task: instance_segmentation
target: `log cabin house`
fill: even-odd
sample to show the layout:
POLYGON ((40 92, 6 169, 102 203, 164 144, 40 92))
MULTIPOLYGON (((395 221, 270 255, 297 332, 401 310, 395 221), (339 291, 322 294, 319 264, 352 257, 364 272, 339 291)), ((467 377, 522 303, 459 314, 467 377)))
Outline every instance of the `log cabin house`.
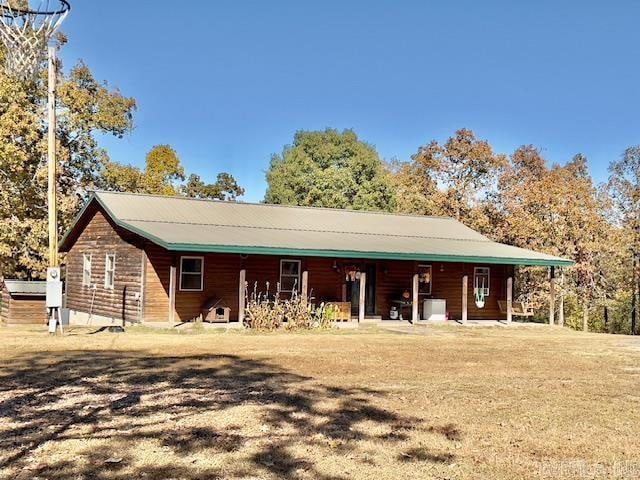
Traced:
POLYGON ((265 290, 268 281, 272 292, 278 282, 285 296, 296 290, 313 304, 332 302, 347 310, 347 320, 355 322, 383 321, 397 316, 411 321, 486 319, 511 321, 514 312, 513 291, 514 267, 521 265, 551 267, 572 265, 570 260, 494 242, 452 218, 419 216, 259 204, 238 203, 146 195, 94 192, 61 242, 61 250, 66 253, 66 297, 72 323, 82 323, 92 319, 133 323, 160 322, 172 324, 202 319, 203 309, 212 305, 227 314, 219 317, 241 326, 244 316, 247 292, 265 290))

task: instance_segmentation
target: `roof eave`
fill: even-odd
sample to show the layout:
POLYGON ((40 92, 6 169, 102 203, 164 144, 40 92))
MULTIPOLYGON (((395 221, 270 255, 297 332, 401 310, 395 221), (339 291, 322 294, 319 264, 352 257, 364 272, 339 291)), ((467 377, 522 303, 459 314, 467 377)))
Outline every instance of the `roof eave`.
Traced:
POLYGON ((366 251, 346 250, 314 249, 281 248, 275 247, 251 246, 209 245, 172 243, 162 242, 161 246, 170 251, 185 252, 249 254, 262 255, 307 256, 317 257, 348 258, 387 260, 428 261, 497 264, 528 266, 572 266, 575 262, 565 259, 533 259, 506 257, 438 254, 366 251))

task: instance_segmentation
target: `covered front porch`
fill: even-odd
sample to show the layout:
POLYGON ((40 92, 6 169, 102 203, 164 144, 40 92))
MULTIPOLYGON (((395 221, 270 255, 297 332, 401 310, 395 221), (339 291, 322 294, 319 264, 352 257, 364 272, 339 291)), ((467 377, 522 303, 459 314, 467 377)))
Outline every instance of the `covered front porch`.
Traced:
MULTIPOLYGON (((309 302, 310 309, 329 304, 335 307, 337 323, 387 323, 408 321, 414 324, 443 321, 454 321, 464 324, 471 321, 496 321, 511 323, 516 316, 526 320, 534 315, 527 303, 514 300, 515 287, 514 283, 515 265, 438 262, 362 260, 290 259, 280 259, 280 288, 287 293, 294 291, 309 302), (291 275, 297 284, 292 286, 290 277, 282 275, 291 275), (332 275, 325 274, 330 269, 332 275)), ((551 319, 555 308, 554 280, 552 280, 551 319)), ((248 271, 243 270, 245 278, 252 277, 248 271)), ((245 280, 247 288, 251 289, 250 283, 245 280)), ((258 282, 254 280, 254 289, 258 282)))
MULTIPOLYGON (((407 321, 415 324, 438 321, 455 321, 464 324, 470 321, 498 321, 510 323, 518 316, 529 317, 530 311, 514 298, 515 287, 514 282, 515 266, 510 264, 486 263, 309 257, 288 257, 256 255, 208 254, 197 256, 189 255, 176 255, 169 277, 169 317, 172 324, 206 318, 202 310, 213 304, 228 310, 227 315, 217 320, 241 325, 245 319, 247 303, 253 295, 261 295, 265 298, 273 298, 278 290, 278 299, 285 300, 298 295, 312 309, 331 304, 335 313, 335 322, 341 324, 360 324, 399 321, 407 321)), ((555 308, 554 281, 552 280, 551 316, 555 308)))

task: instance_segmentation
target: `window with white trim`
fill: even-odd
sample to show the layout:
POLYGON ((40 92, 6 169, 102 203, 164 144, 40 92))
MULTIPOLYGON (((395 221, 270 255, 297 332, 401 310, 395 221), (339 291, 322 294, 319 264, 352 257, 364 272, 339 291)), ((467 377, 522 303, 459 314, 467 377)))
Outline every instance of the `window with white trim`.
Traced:
POLYGON ((105 270, 104 287, 107 289, 114 289, 115 279, 115 266, 116 254, 106 254, 105 259, 105 270))
POLYGON ((485 297, 489 296, 490 288, 490 268, 486 267, 474 267, 474 293, 482 292, 485 297))
POLYGON ((179 287, 180 291, 203 291, 204 260, 204 257, 184 256, 180 260, 180 282, 179 287))
POLYGON ((294 260, 284 259, 280 261, 280 291, 282 292, 289 293, 300 290, 300 280, 301 260, 294 260))
POLYGON ((92 271, 91 273, 92 255, 90 254, 84 253, 83 256, 82 284, 82 285, 86 287, 91 287, 91 279, 92 271))

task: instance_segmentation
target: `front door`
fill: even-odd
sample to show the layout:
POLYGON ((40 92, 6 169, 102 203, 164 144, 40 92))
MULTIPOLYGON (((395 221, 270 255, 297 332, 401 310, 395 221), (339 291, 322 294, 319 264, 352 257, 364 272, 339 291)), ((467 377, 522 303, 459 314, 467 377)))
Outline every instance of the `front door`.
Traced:
MULTIPOLYGON (((367 264, 364 270, 366 273, 365 300, 365 314, 368 316, 374 316, 376 309, 376 268, 375 264, 367 264)), ((352 310, 352 315, 357 316, 359 312, 359 303, 360 281, 361 280, 357 279, 355 281, 347 282, 347 295, 351 302, 352 310)))

